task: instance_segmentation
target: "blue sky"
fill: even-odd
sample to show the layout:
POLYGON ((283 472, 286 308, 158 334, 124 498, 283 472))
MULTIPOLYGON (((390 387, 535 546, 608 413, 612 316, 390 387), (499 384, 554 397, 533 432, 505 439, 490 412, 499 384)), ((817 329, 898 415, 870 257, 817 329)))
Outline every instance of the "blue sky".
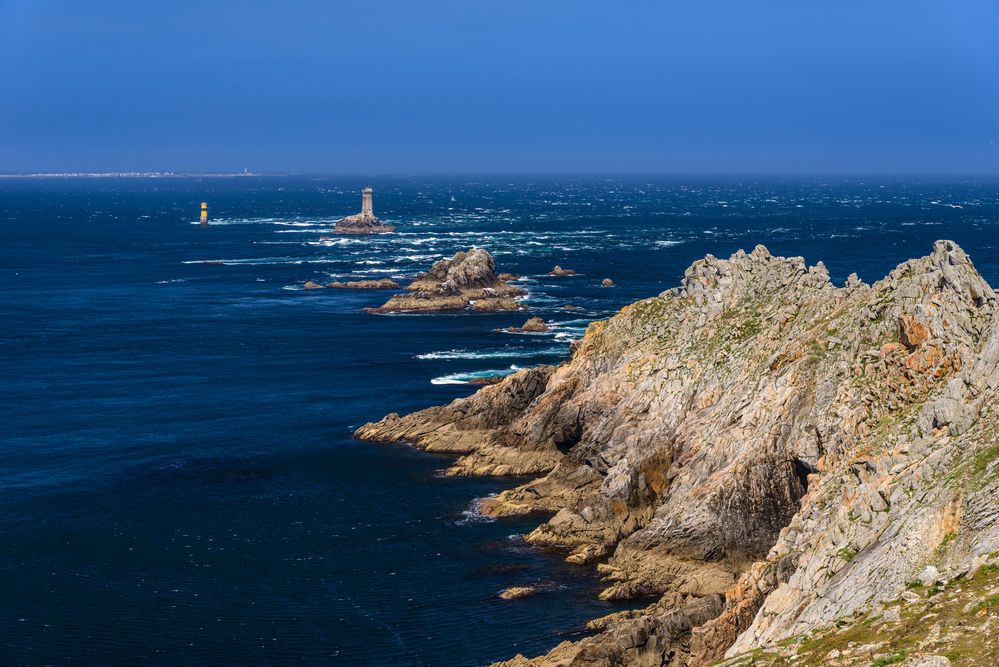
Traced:
POLYGON ((999 161, 999 3, 995 0, 679 1, 663 0, 518 0, 265 2, 212 0, 159 2, 0 0, 0 171, 73 170, 166 170, 355 173, 496 172, 828 173, 998 174, 999 161))

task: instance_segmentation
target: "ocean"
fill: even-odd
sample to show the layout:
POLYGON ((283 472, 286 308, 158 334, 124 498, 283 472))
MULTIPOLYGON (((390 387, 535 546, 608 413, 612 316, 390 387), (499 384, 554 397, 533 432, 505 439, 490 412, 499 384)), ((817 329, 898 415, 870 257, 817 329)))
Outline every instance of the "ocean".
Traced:
POLYGON ((999 285, 999 182, 975 180, 563 178, 381 178, 248 176, 236 178, 0 178, 0 600, 0 665, 481 665, 519 653, 536 654, 586 634, 585 621, 629 606, 598 601, 600 585, 593 568, 566 566, 559 555, 528 547, 521 538, 544 517, 488 520, 474 513, 472 502, 522 480, 443 477, 448 460, 406 446, 354 442, 351 429, 369 420, 443 403, 476 390, 469 380, 541 363, 559 363, 590 322, 677 284, 689 263, 709 253, 722 257, 763 242, 774 253, 824 262, 839 285, 851 271, 872 282, 907 258, 925 255, 939 237, 958 241, 992 285, 999 285), (441 258, 475 245, 494 253, 498 270, 525 275, 528 312, 374 316, 360 310, 383 303, 391 291, 303 290, 305 281, 390 277, 405 281, 441 258), (394 235, 321 239, 336 218, 359 210, 361 186, 373 186, 375 213, 399 229, 394 235), (535 314, 554 324, 550 334, 519 335, 496 332, 535 314), (539 586, 537 595, 505 602, 498 591, 524 584, 539 586), (556 263, 581 275, 555 279, 545 275, 556 263), (195 225, 201 200, 209 202, 210 225, 195 225))

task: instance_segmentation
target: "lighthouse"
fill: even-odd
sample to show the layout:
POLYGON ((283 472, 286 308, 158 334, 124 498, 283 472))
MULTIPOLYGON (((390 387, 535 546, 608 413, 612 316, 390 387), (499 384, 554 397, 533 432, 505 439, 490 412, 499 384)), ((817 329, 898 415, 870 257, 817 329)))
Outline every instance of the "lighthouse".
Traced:
POLYGON ((361 215, 365 217, 374 217, 373 210, 372 195, 373 191, 371 187, 369 186, 362 189, 362 206, 361 215))
POLYGON ((207 202, 201 202, 200 221, 201 224, 207 224, 208 220, 208 206, 207 202))

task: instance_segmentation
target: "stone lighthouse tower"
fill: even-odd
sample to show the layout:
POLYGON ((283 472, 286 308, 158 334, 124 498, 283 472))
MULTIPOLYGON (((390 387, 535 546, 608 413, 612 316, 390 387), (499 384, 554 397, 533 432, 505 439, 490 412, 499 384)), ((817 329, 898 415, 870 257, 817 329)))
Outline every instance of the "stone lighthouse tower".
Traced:
POLYGON ((371 187, 364 187, 362 191, 362 208, 360 213, 339 219, 334 225, 333 233, 350 234, 362 234, 385 233, 394 231, 394 226, 384 224, 374 215, 372 197, 373 191, 371 187))
POLYGON ((361 215, 365 217, 374 217, 373 210, 372 196, 373 190, 369 185, 362 190, 362 204, 361 215))

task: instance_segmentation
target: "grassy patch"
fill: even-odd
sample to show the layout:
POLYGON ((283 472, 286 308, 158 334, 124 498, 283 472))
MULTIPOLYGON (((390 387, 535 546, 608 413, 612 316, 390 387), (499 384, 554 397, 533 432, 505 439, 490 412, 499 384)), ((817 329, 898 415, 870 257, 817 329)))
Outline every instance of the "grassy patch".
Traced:
POLYGON ((848 546, 842 548, 836 552, 836 555, 843 560, 849 562, 853 560, 856 556, 857 552, 852 548, 848 546))
POLYGON ((898 651, 891 654, 878 658, 871 663, 871 667, 883 667, 886 665, 896 664, 902 662, 906 656, 906 651, 898 651))
POLYGON ((854 666, 875 667, 902 664, 912 655, 925 654, 947 655, 955 667, 996 667, 999 663, 999 637, 986 629, 999 621, 999 595, 995 592, 999 581, 999 564, 990 564, 980 568, 974 575, 942 590, 926 587, 915 581, 907 587, 919 591, 921 599, 911 602, 900 599, 890 606, 897 607, 900 616, 897 622, 872 613, 858 613, 842 617, 827 626, 816 628, 806 635, 796 635, 779 643, 780 651, 756 650, 739 658, 739 665, 753 665, 757 667, 823 667, 841 664, 854 666), (938 636, 927 644, 928 636, 938 636))
POLYGON ((982 482, 981 478, 985 476, 992 464, 999 460, 999 445, 993 445, 976 455, 972 461, 972 474, 976 481, 982 482))

